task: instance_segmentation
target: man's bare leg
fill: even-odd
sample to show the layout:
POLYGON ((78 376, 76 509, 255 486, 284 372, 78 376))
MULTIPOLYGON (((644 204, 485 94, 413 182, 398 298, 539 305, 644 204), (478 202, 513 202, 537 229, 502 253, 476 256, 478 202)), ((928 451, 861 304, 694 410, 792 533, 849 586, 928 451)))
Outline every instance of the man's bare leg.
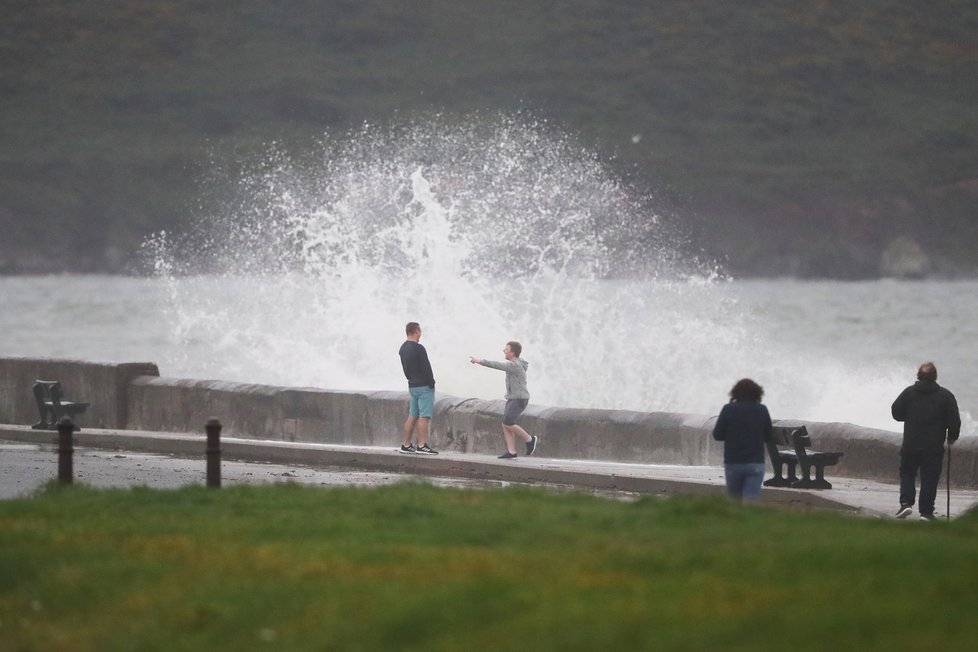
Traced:
POLYGON ((420 417, 417 424, 418 434, 418 447, 420 448, 426 445, 430 426, 431 419, 428 417, 420 417))
POLYGON ((519 437, 526 443, 530 441, 532 437, 519 425, 509 426, 512 434, 519 437))
POLYGON ((507 452, 512 453, 516 453, 515 449, 514 436, 511 430, 511 426, 503 425, 502 426, 505 441, 507 448, 507 452))
POLYGON ((409 416, 404 424, 403 443, 404 447, 410 446, 412 442, 413 433, 415 426, 418 421, 418 417, 409 416))

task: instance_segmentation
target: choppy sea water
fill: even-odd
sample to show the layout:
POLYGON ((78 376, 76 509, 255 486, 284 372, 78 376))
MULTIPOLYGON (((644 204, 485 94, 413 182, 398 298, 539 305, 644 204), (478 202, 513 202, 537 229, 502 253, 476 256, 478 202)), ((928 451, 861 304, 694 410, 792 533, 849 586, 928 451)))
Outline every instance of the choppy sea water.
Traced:
POLYGON ((888 407, 925 359, 937 363, 941 382, 957 393, 971 433, 978 410, 978 365, 972 352, 978 329, 978 281, 819 283, 785 280, 727 281, 717 263, 698 259, 677 218, 660 218, 654 200, 616 176, 604 162, 550 124, 506 116, 459 123, 435 119, 387 129, 368 126, 339 138, 326 137, 298 156, 274 148, 252 160, 233 161, 222 181, 223 162, 214 165, 209 214, 195 215, 183 233, 155 233, 142 249, 147 277, 70 276, 41 278, 0 278, 0 355, 156 362, 165 376, 357 390, 400 389, 404 384, 397 354, 407 320, 421 322, 439 391, 461 397, 501 397, 503 374, 468 364, 468 356, 499 357, 508 339, 523 342, 533 404, 716 414, 735 380, 749 375, 766 387, 765 401, 775 418, 839 421, 895 430, 888 407))
POLYGON ((461 397, 500 398, 503 388, 503 375, 468 363, 467 355, 499 357, 507 339, 523 340, 533 404, 715 414, 735 379, 752 376, 766 388, 765 401, 775 418, 839 421, 898 431, 889 414, 890 402, 912 380, 918 362, 932 359, 939 368, 940 382, 956 393, 970 435, 976 432, 973 416, 978 415, 978 363, 973 352, 978 336, 978 281, 883 281, 847 283, 784 280, 651 282, 583 281, 553 298, 546 310, 508 320, 499 312, 508 297, 465 297, 414 307, 371 296, 335 298, 320 278, 293 274, 276 277, 235 277, 142 278, 99 276, 0 277, 0 355, 157 362, 163 376, 344 389, 399 389, 404 385, 396 352, 403 339, 403 323, 410 319, 420 320, 440 391, 461 397))

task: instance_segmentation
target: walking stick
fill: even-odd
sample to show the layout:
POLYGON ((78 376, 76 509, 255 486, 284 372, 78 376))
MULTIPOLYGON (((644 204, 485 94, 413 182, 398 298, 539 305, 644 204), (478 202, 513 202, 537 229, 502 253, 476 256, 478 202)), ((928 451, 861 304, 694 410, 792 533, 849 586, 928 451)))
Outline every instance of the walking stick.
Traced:
POLYGON ((946 485, 947 501, 946 520, 950 520, 950 483, 951 461, 951 444, 949 441, 947 449, 947 468, 946 485))

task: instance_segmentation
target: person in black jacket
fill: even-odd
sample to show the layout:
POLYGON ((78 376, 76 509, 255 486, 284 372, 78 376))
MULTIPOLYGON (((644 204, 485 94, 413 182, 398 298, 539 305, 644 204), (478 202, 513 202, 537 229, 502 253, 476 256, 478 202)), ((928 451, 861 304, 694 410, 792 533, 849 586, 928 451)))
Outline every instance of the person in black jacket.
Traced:
POLYGON ((921 519, 930 520, 934 518, 935 501, 942 468, 945 438, 950 446, 959 436, 961 423, 959 410, 954 394, 937 383, 937 368, 932 362, 925 362, 919 367, 915 384, 903 390, 892 405, 891 411, 894 419, 904 423, 902 444, 900 452, 900 507, 896 514, 896 518, 905 518, 911 514, 916 496, 916 477, 919 469, 920 477, 919 511, 921 519))
POLYGON ((419 343, 422 331, 418 322, 408 322, 405 329, 407 338, 400 348, 399 353, 403 371, 409 385, 409 414, 403 428, 403 442, 399 452, 409 454, 422 454, 433 455, 438 454, 426 443, 434 408, 435 382, 431 366, 424 346, 419 343), (417 446, 412 444, 412 437, 416 426, 417 430, 417 446))
POLYGON ((713 438, 724 443, 724 461, 725 479, 728 496, 737 500, 749 501, 758 500, 765 472, 764 450, 766 442, 772 439, 772 422, 766 406, 761 403, 764 391, 762 387, 748 377, 737 382, 731 390, 729 403, 723 406, 713 429, 713 438))

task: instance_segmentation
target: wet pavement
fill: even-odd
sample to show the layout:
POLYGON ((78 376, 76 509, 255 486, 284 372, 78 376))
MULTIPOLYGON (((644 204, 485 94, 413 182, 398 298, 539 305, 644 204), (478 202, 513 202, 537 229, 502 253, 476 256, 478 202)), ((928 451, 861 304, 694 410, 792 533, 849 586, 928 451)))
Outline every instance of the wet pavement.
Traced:
MULTIPOLYGON (((499 487, 517 484, 543 486, 557 490, 574 489, 624 498, 637 495, 723 494, 723 472, 722 467, 636 464, 547 458, 538 456, 499 461, 495 456, 448 452, 435 456, 403 455, 388 447, 349 446, 223 438, 222 485, 292 482, 324 486, 376 486, 414 479, 442 486, 469 487, 499 487)), ((204 443, 200 435, 127 431, 89 431, 76 434, 74 466, 75 481, 98 487, 132 487, 170 488, 206 482, 204 443)), ((41 433, 22 426, 0 426, 0 499, 26 496, 57 476, 57 449, 53 442, 56 433, 41 433)), ((830 477, 834 488, 824 491, 764 488, 762 502, 803 509, 829 509, 872 517, 891 517, 898 505, 898 485, 852 478, 830 477)), ((952 518, 978 504, 978 491, 951 488, 950 514, 952 518)), ((945 488, 942 484, 936 512, 942 517, 947 513, 945 488)))
MULTIPOLYGON (((123 488, 141 486, 160 489, 172 489, 185 486, 206 484, 206 470, 202 460, 147 453, 76 448, 73 457, 74 482, 100 488, 123 488)), ((499 487, 514 484, 510 482, 417 476, 400 473, 363 471, 341 467, 322 468, 224 460, 221 471, 222 487, 246 484, 296 483, 325 486, 377 486, 415 480, 442 486, 467 487, 499 487)), ((0 500, 25 497, 58 477, 58 455, 56 446, 0 441, 0 500)))

